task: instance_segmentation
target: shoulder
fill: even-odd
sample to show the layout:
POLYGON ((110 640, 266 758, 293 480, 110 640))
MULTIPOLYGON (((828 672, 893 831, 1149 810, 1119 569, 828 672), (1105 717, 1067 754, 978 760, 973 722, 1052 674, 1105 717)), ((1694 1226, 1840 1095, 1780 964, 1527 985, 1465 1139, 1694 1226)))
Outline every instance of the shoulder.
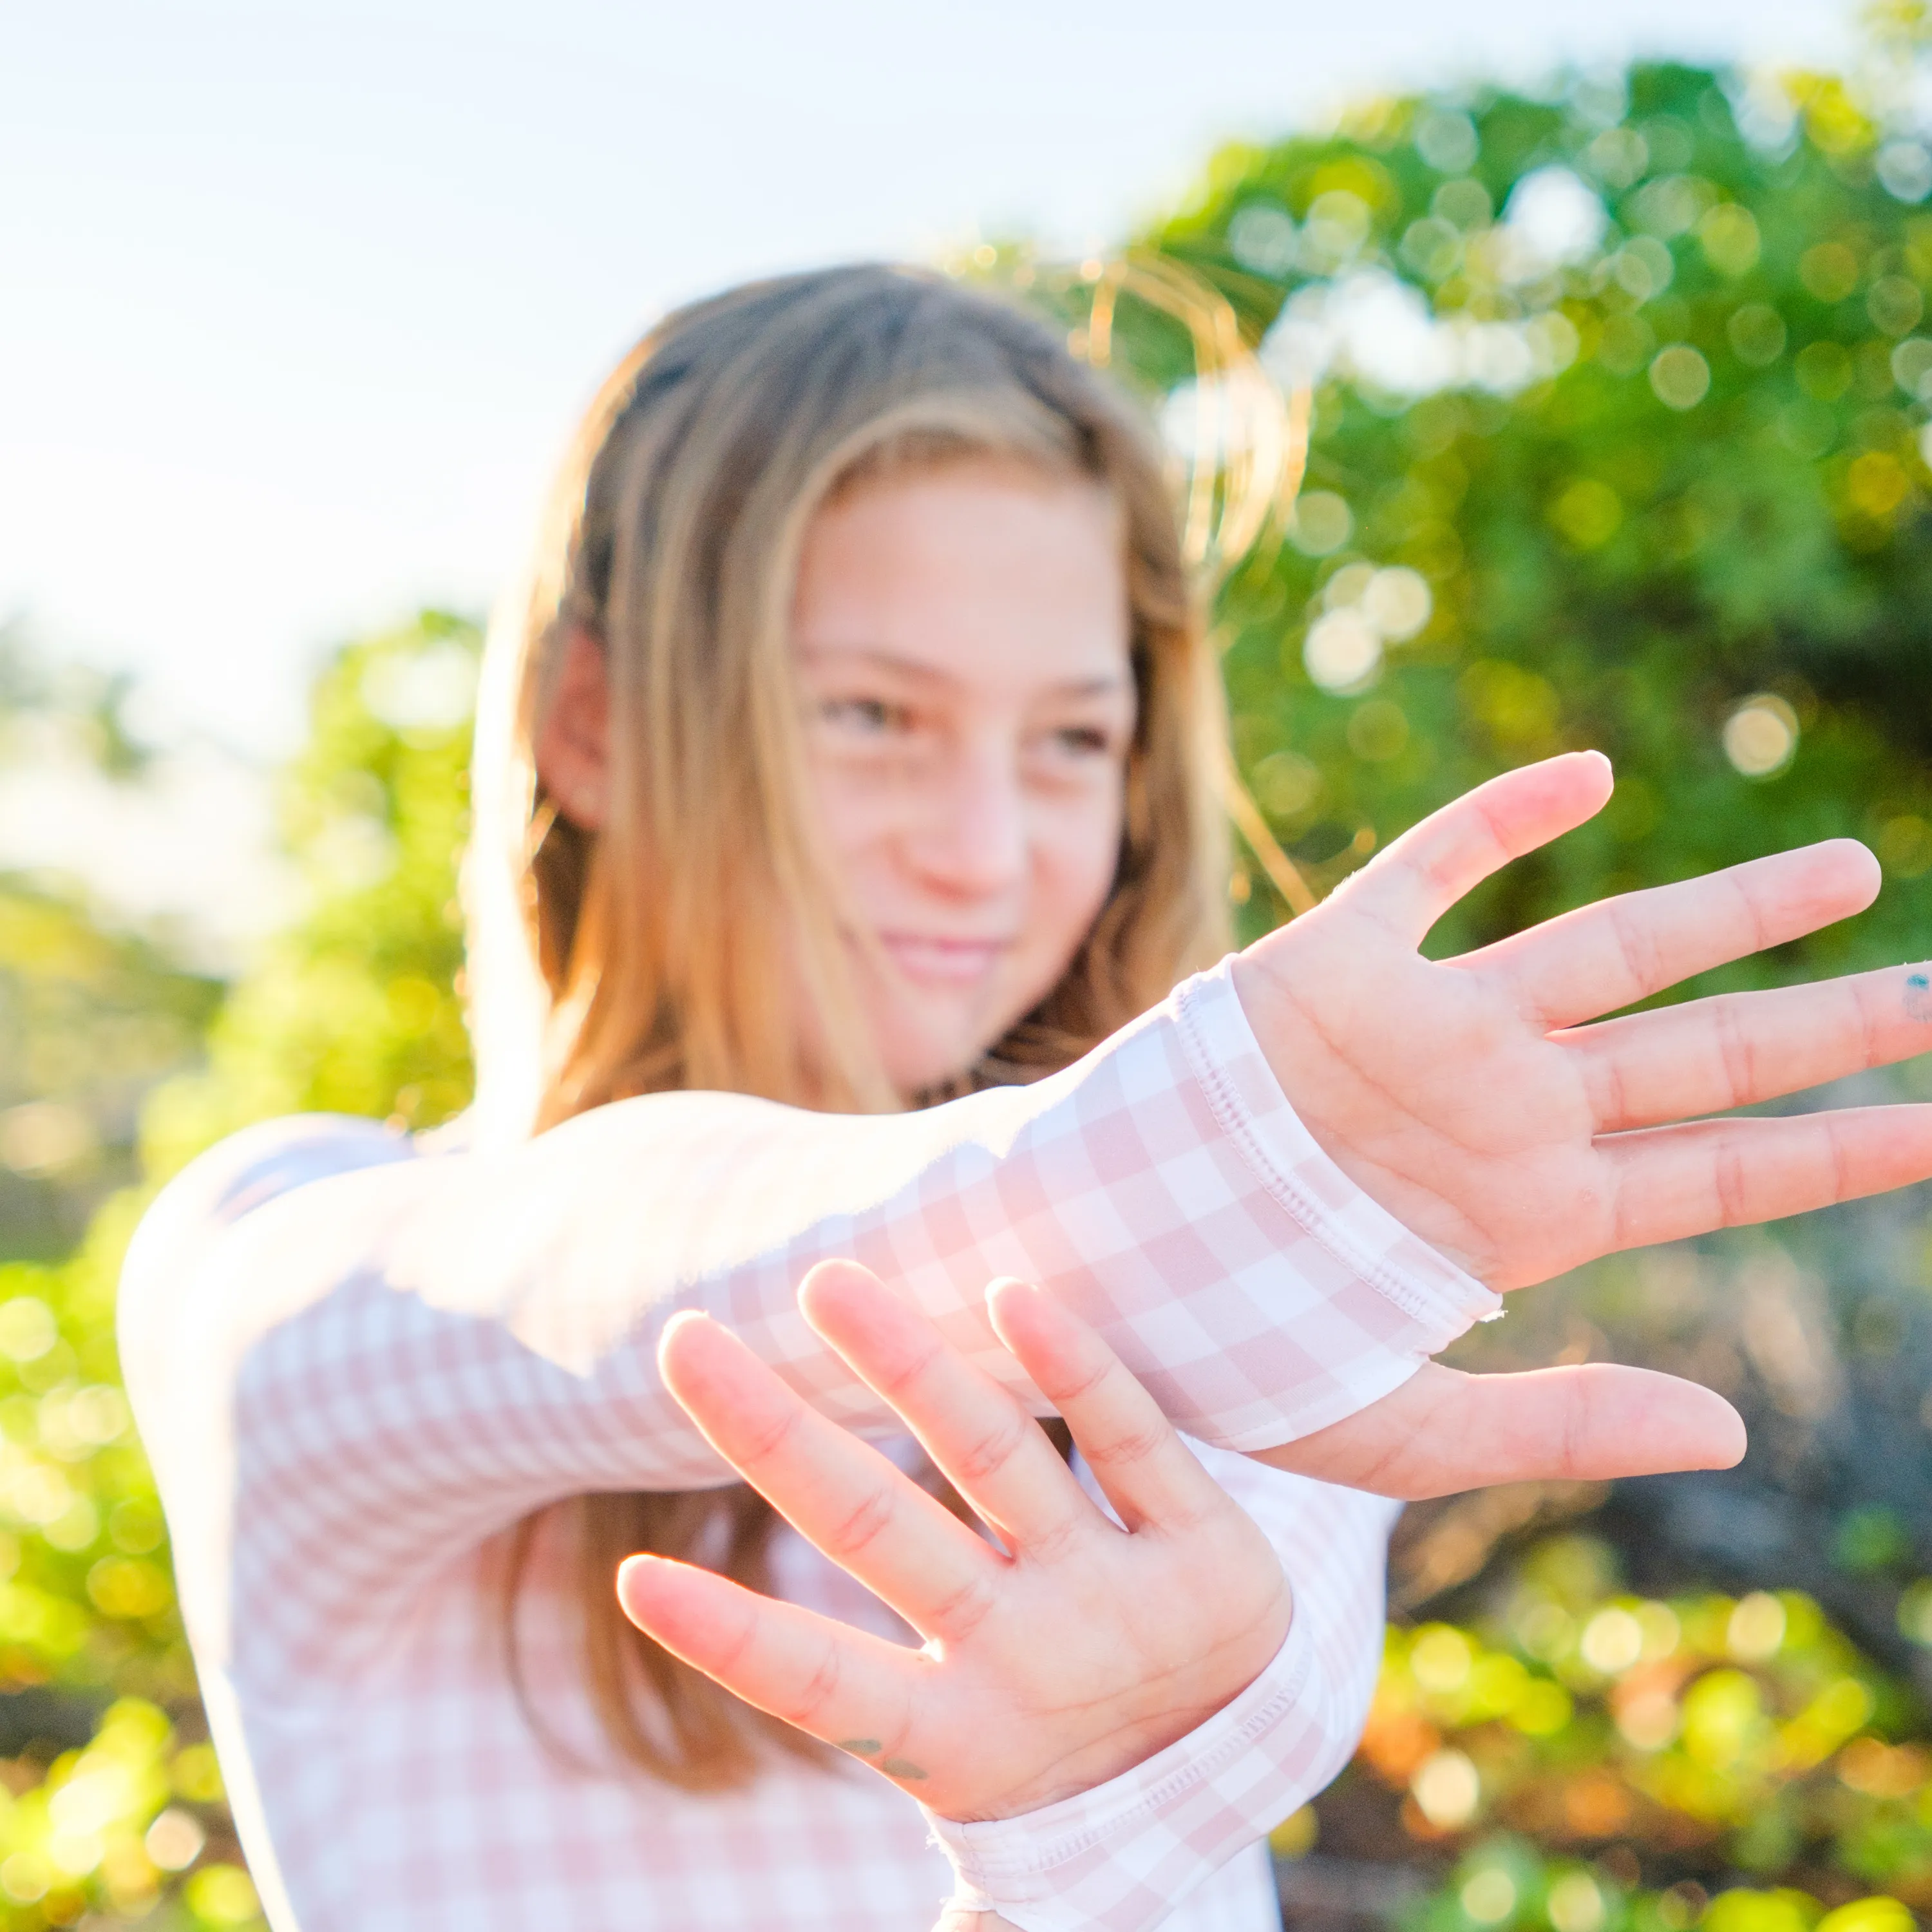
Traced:
POLYGON ((229 1226, 254 1208, 310 1181, 370 1166, 412 1158, 416 1145, 409 1136, 373 1120, 342 1115, 305 1114, 261 1123, 233 1134, 200 1155, 164 1187, 147 1219, 158 1223, 185 1214, 217 1226, 229 1226))
POLYGON ((268 1121, 243 1130, 205 1151, 164 1186, 141 1221, 130 1250, 124 1276, 124 1293, 134 1282, 170 1270, 169 1261, 188 1260, 252 1212, 302 1186, 358 1169, 410 1160, 416 1151, 410 1138, 371 1120, 316 1114, 268 1121))
POLYGON ((122 1268, 118 1311, 122 1353, 131 1384, 140 1378, 140 1364, 160 1353, 190 1312, 188 1304, 213 1258, 236 1228, 269 1204, 321 1182, 360 1170, 411 1161, 416 1150, 410 1138, 374 1120, 319 1114, 291 1117, 244 1129, 204 1152, 163 1186, 137 1228, 122 1268))

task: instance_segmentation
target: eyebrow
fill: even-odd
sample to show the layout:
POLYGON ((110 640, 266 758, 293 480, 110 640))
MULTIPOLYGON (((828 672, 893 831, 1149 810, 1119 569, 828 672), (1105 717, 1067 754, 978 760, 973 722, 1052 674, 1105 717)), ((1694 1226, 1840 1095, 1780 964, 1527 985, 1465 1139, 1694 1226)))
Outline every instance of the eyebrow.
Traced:
MULTIPOLYGON (((918 684, 952 686, 960 680, 937 667, 878 648, 854 645, 820 644, 801 646, 800 656, 807 662, 831 658, 855 658, 918 684)), ((1107 696, 1133 687, 1130 673, 1124 672, 1070 681, 1052 687, 1055 694, 1065 697, 1107 696)))

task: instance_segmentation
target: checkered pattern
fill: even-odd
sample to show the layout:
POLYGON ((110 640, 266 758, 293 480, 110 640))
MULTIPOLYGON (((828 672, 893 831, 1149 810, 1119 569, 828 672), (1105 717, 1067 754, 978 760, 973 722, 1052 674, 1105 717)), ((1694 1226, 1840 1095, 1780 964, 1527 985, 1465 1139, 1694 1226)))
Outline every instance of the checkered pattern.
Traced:
POLYGON ((1259 1840, 1334 1778, 1354 1747, 1373 1689, 1379 1652, 1384 1551, 1393 1508, 1353 1492, 1281 1479, 1226 1452, 1204 1451, 1210 1470, 1268 1531, 1296 1590, 1296 1618, 1280 1652, 1248 1690, 1197 1730, 1108 1784, 1018 1819, 966 1826, 933 1816, 931 1822, 956 1871, 956 1904, 999 1913, 1023 1932, 1140 1931, 1178 1922, 1173 1908, 1204 1876, 1259 1840))
MULTIPOLYGON (((177 1179, 136 1237, 123 1294, 123 1360, 173 1527, 182 1601, 252 1858, 304 1932, 394 1928, 811 1924, 813 1885, 835 1889, 826 1926, 914 1929, 929 1921, 934 1865, 907 1801, 820 1773, 778 1766, 748 1794, 698 1800, 648 1787, 604 1764, 569 1658, 568 1588, 548 1598, 556 1670, 532 1682, 578 1746, 574 1771, 532 1742, 488 1632, 490 1553, 507 1526, 542 1505, 589 1490, 694 1487, 728 1478, 656 1378, 655 1338, 675 1310, 708 1309, 829 1414, 874 1437, 898 1425, 818 1343, 796 1311, 796 1282, 820 1258, 856 1255, 920 1303, 965 1352, 1035 1400, 985 1324, 983 1286, 1000 1273, 1039 1281, 1098 1326, 1183 1428, 1206 1444, 1259 1448, 1324 1426, 1392 1388, 1496 1301, 1356 1191, 1308 1137, 1281 1095, 1223 970, 1202 976, 1075 1067, 1035 1085, 884 1119, 805 1114, 740 1096, 677 1094, 609 1106, 503 1155, 411 1148, 370 1124, 295 1120, 238 1136, 177 1179)), ((1089 1850, 1052 1814, 1015 1922, 1042 1927, 1063 1886, 1088 1926, 1138 1925, 1340 1763, 1379 1627, 1378 1534, 1344 1565, 1342 1520, 1385 1522, 1380 1507, 1223 1459, 1282 1548, 1302 1607, 1283 1669, 1308 1670, 1300 1696, 1217 1720, 1185 1748, 1213 1770, 1090 1795, 1089 1850), (1335 1600, 1350 1639, 1324 1637, 1327 1593, 1353 1577, 1335 1600)), ((1028 1824, 1016 1820, 970 1853, 1002 1884, 1028 1824)), ((1174 1926, 1264 1924, 1250 1861, 1250 1904, 1174 1926)), ((838 1586, 806 1564, 788 1594, 808 1601, 838 1586)))

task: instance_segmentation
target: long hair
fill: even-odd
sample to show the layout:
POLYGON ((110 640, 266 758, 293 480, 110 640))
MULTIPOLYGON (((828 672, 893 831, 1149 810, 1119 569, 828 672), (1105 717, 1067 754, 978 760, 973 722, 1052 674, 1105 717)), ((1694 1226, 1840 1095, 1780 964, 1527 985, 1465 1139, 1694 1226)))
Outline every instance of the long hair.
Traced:
MULTIPOLYGON (((736 1091, 824 1110, 898 1108, 854 1000, 832 888, 802 800, 803 758, 786 628, 804 532, 814 512, 843 490, 898 471, 992 456, 1104 488, 1120 509, 1138 718, 1126 765, 1124 827, 1111 892, 1055 987, 950 1090, 1035 1077, 1070 1063, 1226 950, 1227 851, 1216 787, 1226 732, 1222 698, 1158 448, 1134 407, 1042 320, 932 273, 866 266, 747 285, 673 314, 626 357, 595 400, 558 477, 526 584, 492 629, 478 714, 473 841, 465 877, 481 1136, 514 1139, 617 1098, 686 1087, 736 1091), (610 800, 601 832, 575 826, 545 794, 532 750, 572 634, 602 648, 610 689, 610 800), (808 1049, 796 1023, 800 986, 815 1017, 808 1049)), ((688 1789, 719 1788, 749 1775, 763 1739, 795 1748, 796 1733, 759 1718, 622 1619, 611 1580, 616 1562, 639 1549, 699 1561, 760 1588, 773 1516, 742 1488, 584 1497, 572 1502, 587 1683, 605 1732, 624 1758, 688 1789)), ((513 1543, 504 1624, 514 1666, 514 1606, 532 1528, 513 1543)))

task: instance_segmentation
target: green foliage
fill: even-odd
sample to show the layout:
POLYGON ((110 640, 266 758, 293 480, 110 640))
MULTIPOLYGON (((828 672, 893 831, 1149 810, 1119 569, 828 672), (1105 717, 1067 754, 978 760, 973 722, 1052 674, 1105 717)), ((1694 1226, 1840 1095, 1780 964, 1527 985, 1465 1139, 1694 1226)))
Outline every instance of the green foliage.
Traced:
POLYGON ((326 667, 312 694, 310 742, 286 776, 282 800, 286 841, 309 890, 309 910, 236 987, 208 1036, 206 1072, 164 1087, 152 1101, 144 1126, 150 1173, 163 1177, 216 1138, 250 1120, 308 1110, 388 1118, 412 1129, 436 1125, 467 1104, 472 1077, 460 998, 461 930, 454 868, 466 826, 470 716, 481 638, 473 624, 443 613, 424 612, 409 626, 345 647, 326 667))
POLYGON ((1932 1905, 1932 1762, 1922 1707, 1911 1690, 1871 1664, 1798 1592, 1646 1598, 1618 1588, 1616 1555, 1600 1540, 1573 1534, 1545 1540, 1488 1585, 1467 1618, 1391 1629, 1380 1683, 1356 1766, 1317 1809, 1388 1848, 1406 1839, 1439 1880, 1412 1916, 1412 1932, 1467 1932, 1502 1925, 1564 1932, 1684 1932, 1690 1925, 1810 1932, 1828 1905, 1883 1919, 1870 1894, 1932 1905))
POLYGON ((1222 600, 1241 764, 1291 854, 1324 885, 1426 811, 1496 770, 1567 746, 1599 746, 1620 766, 1618 795, 1603 818, 1498 882, 1440 935, 1451 946, 1616 887, 1685 875, 1806 839, 1849 832, 1874 842, 1892 883, 1874 915, 1796 949, 1808 966, 1841 969, 1926 950, 1922 877, 1932 868, 1932 686, 1924 676, 1922 616, 1932 590, 1932 483, 1920 444, 1932 382, 1932 336, 1920 328, 1932 280, 1932 214, 1920 212, 1932 166, 1915 141, 1891 140, 1839 82, 1792 82, 1785 128, 1721 74, 1657 65, 1632 70, 1625 92, 1581 80, 1547 99, 1495 90, 1372 104, 1328 134, 1221 152, 1196 198, 1147 238, 1225 292, 1281 375, 1318 374, 1307 488, 1286 546, 1242 570, 1222 600))
POLYGON ((194 1062, 219 991, 212 981, 174 965, 148 941, 106 928, 87 904, 43 884, 0 876, 0 1256, 51 1260, 71 1250, 102 1199, 136 1179, 135 1141, 139 1109, 153 1084, 194 1062))
MULTIPOLYGON (((0 872, 0 1259, 55 1260, 73 1251, 101 1202, 136 1178, 136 1137, 140 1108, 157 1081, 194 1063, 220 989, 212 979, 182 966, 154 940, 116 926, 78 886, 57 878, 0 872)), ((148 752, 131 734, 124 714, 126 682, 46 661, 18 622, 0 622, 0 761, 88 771, 106 785, 139 784, 149 771, 148 752)))
MULTIPOLYGON (((112 1306, 122 1252, 152 1186, 213 1140, 253 1119, 309 1108, 338 1109, 431 1125, 465 1104, 470 1075, 459 1005, 455 865, 464 830, 469 714, 479 639, 474 626, 434 613, 337 654, 315 686, 310 744, 284 781, 285 839, 308 888, 308 910, 233 988, 210 1024, 214 989, 136 940, 108 934, 76 902, 0 881, 0 1037, 14 1046, 0 1123, 38 1123, 45 1142, 70 1114, 87 1125, 57 1178, 110 1194, 70 1260, 0 1263, 0 1929, 137 1921, 164 1932, 260 1926, 256 1900, 236 1845, 176 1608, 160 1509, 118 1386, 112 1306), (140 1184, 132 1162, 134 1113, 142 1100, 140 1184), (178 1071, 199 1046, 204 1064, 178 1071)), ((0 1192, 0 1223, 17 1251, 33 1222, 0 1192)))
POLYGON ((256 1922, 255 1904, 234 1842, 174 1603, 160 1510, 120 1390, 114 1346, 113 1297, 119 1262, 140 1198, 128 1191, 108 1202, 77 1255, 56 1267, 20 1261, 0 1266, 0 1924, 12 1932, 74 1924, 90 1910, 184 1931, 256 1922), (179 1886, 170 1874, 192 1864, 195 1871, 179 1886))

